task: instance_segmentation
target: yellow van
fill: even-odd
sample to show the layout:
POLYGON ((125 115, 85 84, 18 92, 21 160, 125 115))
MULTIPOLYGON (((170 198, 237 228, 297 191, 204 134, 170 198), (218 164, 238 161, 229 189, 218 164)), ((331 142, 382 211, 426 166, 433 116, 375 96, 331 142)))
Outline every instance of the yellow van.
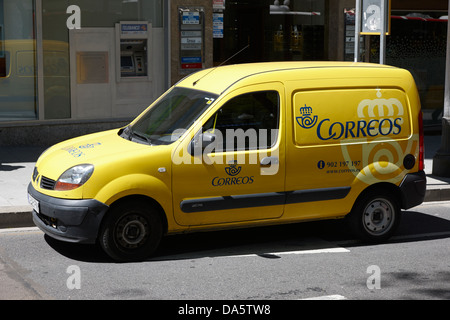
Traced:
POLYGON ((176 84, 126 127, 81 137, 57 144, 45 151, 37 161, 28 190, 35 224, 51 237, 66 241, 85 243, 98 242, 113 259, 127 261, 144 259, 155 251, 163 235, 194 231, 288 223, 324 219, 347 218, 351 229, 364 240, 379 242, 390 238, 399 223, 402 209, 408 209, 423 202, 426 186, 424 163, 422 116, 416 84, 408 71, 392 67, 360 63, 328 62, 279 62, 224 66, 200 71, 187 77, 176 84))

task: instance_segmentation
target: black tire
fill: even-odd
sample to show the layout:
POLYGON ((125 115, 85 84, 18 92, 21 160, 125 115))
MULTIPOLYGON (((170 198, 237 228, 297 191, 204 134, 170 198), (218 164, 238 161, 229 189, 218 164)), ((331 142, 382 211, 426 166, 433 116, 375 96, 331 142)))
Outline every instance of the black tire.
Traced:
POLYGON ((400 222, 401 214, 401 209, 396 199, 391 195, 386 192, 375 190, 370 192, 358 199, 351 212, 347 217, 347 221, 351 231, 361 240, 373 243, 380 243, 389 239, 395 232, 400 222))
POLYGON ((99 234, 99 242, 103 250, 114 260, 124 262, 141 261, 147 258, 156 251, 162 238, 163 230, 161 218, 158 212, 157 212, 144 202, 137 202, 127 201, 111 207, 106 215, 99 234))

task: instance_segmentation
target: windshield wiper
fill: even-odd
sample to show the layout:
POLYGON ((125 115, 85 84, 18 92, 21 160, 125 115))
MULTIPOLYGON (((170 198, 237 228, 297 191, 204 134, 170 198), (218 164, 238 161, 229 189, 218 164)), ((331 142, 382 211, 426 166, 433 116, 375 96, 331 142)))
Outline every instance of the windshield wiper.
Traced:
POLYGON ((144 134, 138 133, 140 132, 136 132, 132 129, 131 125, 130 125, 126 127, 126 128, 128 135, 128 140, 132 141, 132 137, 135 136, 146 142, 150 145, 151 145, 151 141, 149 137, 144 134))
POLYGON ((144 134, 143 134, 136 132, 132 131, 132 134, 144 140, 150 145, 151 145, 151 141, 149 137, 144 134))

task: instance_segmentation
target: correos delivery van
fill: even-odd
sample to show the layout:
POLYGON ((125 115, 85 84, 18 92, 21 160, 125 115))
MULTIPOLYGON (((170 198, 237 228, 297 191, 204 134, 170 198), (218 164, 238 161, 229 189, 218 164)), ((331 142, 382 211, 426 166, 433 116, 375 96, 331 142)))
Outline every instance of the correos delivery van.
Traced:
POLYGON ((85 136, 59 143, 45 151, 37 161, 28 190, 35 224, 51 237, 69 242, 90 243, 98 242, 113 259, 125 261, 144 259, 156 250, 162 236, 177 233, 249 226, 257 226, 323 219, 347 218, 351 229, 363 240, 374 242, 384 241, 393 234, 400 221, 401 211, 420 204, 424 199, 426 184, 424 171, 422 117, 418 93, 413 79, 408 71, 392 67, 359 63, 325 62, 278 62, 224 66, 200 71, 187 77, 176 84, 126 127, 85 136))

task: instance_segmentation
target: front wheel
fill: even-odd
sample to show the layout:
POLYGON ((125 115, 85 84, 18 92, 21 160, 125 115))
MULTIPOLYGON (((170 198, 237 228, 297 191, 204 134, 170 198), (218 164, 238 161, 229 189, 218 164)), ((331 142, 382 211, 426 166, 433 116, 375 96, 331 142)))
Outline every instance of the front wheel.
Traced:
POLYGON ((157 248, 162 237, 163 231, 162 223, 159 214, 145 203, 126 201, 112 207, 106 217, 99 234, 99 241, 102 248, 110 257, 117 261, 139 261, 143 260, 152 254, 157 248))
POLYGON ((388 194, 372 192, 359 199, 350 213, 347 218, 350 228, 356 236, 365 241, 374 242, 381 242, 385 241, 391 237, 397 228, 400 222, 401 210, 399 205, 395 198, 388 194))

